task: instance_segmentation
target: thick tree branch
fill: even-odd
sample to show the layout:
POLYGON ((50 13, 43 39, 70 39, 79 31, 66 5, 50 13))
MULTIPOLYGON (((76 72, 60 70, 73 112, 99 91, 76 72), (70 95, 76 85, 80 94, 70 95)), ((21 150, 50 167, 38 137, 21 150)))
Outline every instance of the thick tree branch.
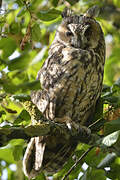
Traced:
POLYGON ((96 137, 98 138, 96 135, 92 134, 91 133, 86 127, 82 126, 77 130, 73 129, 69 130, 66 125, 62 124, 58 124, 49 122, 50 123, 41 123, 37 125, 32 125, 25 127, 18 127, 0 128, 0 144, 1 146, 5 145, 9 141, 13 139, 23 139, 27 140, 31 138, 31 137, 40 136, 52 135, 58 133, 63 133, 67 140, 68 137, 74 138, 75 141, 79 141, 85 143, 90 144, 94 143, 95 145, 96 137))
POLYGON ((20 100, 25 108, 29 113, 31 117, 32 123, 32 125, 25 127, 21 126, 17 127, 1 127, 0 130, 0 145, 5 145, 9 140, 14 139, 24 139, 26 140, 36 136, 43 136, 50 135, 63 134, 66 139, 71 138, 78 142, 78 141, 89 144, 95 143, 96 135, 92 134, 91 133, 90 129, 84 126, 80 126, 76 128, 73 124, 70 129, 63 123, 57 123, 47 120, 33 103, 29 100, 28 101, 28 97, 23 97, 23 99, 20 99, 20 100))

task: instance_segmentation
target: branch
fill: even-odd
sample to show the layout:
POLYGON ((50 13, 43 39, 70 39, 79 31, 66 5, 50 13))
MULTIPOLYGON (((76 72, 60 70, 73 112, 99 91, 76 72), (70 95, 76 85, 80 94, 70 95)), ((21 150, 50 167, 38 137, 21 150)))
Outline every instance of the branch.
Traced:
POLYGON ((84 157, 95 147, 93 146, 91 146, 88 150, 84 152, 81 156, 76 162, 69 170, 66 175, 61 179, 64 180, 65 180, 76 166, 77 166, 84 157))
POLYGON ((67 140, 68 138, 69 137, 74 138, 74 142, 75 141, 79 142, 78 141, 88 144, 93 144, 90 142, 94 142, 95 144, 95 139, 96 137, 93 133, 92 135, 89 129, 83 126, 80 127, 79 130, 72 129, 68 129, 67 125, 55 123, 49 122, 45 123, 41 123, 36 125, 32 125, 25 127, 0 127, 0 146, 6 145, 5 144, 9 141, 13 139, 23 139, 27 140, 31 138, 32 137, 41 136, 45 136, 50 134, 53 135, 60 133, 64 134, 67 140))
POLYGON ((22 95, 18 97, 13 97, 19 99, 25 108, 29 113, 31 117, 32 123, 32 125, 26 127, 20 126, 14 127, 8 126, 10 127, 1 127, 0 130, 0 145, 5 145, 9 140, 14 139, 24 139, 26 140, 32 138, 30 137, 41 136, 52 135, 63 134, 67 141, 68 138, 72 138, 74 141, 79 142, 79 141, 84 143, 89 144, 95 143, 98 138, 99 137, 94 134, 91 134, 91 130, 84 126, 80 126, 76 128, 75 126, 71 124, 71 128, 70 129, 63 123, 56 123, 52 121, 46 119, 43 115, 33 103, 28 99, 30 99, 27 95, 26 97, 22 95))
POLYGON ((5 145, 9 141, 13 139, 23 139, 27 140, 31 138, 32 137, 37 136, 41 136, 41 135, 45 136, 45 135, 49 134, 50 130, 50 127, 52 126, 48 125, 48 127, 46 123, 46 125, 42 124, 38 125, 33 125, 35 126, 31 125, 26 127, 0 127, 0 146, 5 145))

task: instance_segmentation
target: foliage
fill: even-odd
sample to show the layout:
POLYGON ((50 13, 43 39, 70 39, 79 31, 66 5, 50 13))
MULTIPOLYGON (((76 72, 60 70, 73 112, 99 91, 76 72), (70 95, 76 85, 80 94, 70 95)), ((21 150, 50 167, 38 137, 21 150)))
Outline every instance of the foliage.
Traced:
MULTIPOLYGON (((0 68, 0 122, 2 127, 17 126, 25 126, 30 124, 30 116, 29 114, 20 103, 20 99, 14 97, 20 97, 21 93, 23 97, 29 95, 31 90, 40 89, 40 85, 36 78, 37 73, 48 55, 48 49, 54 38, 55 30, 61 19, 60 13, 66 6, 72 8, 77 13, 84 12, 89 7, 96 4, 100 6, 101 10, 100 16, 98 17, 98 21, 100 22, 106 38, 106 47, 107 53, 104 77, 104 83, 102 95, 101 97, 103 106, 103 114, 99 113, 99 109, 97 109, 97 113, 102 115, 97 116, 98 125, 101 124, 104 117, 104 129, 102 124, 102 130, 97 133, 105 136, 102 142, 98 142, 99 146, 98 148, 94 148, 77 166, 69 176, 70 180, 76 179, 85 180, 94 180, 110 178, 111 179, 119 179, 120 173, 120 157, 119 159, 120 151, 120 88, 120 42, 120 23, 118 19, 120 19, 120 15, 118 15, 117 11, 120 6, 119 0, 103 0, 99 1, 89 0, 65 0, 67 1, 53 0, 4 0, 2 8, 0 11, 0 68), (109 11, 110 17, 106 16, 109 11)), ((21 162, 27 143, 21 139, 13 140, 10 141, 8 145, 0 148, 0 177, 5 180, 4 176, 4 172, 7 172, 7 179, 10 180, 18 179, 20 180, 27 179, 22 172, 21 162), (10 164, 16 164, 17 170, 11 168, 10 164)), ((60 172, 54 175, 54 179, 61 179, 67 172, 74 163, 74 159, 70 159, 60 172)), ((78 159, 87 148, 88 150, 88 145, 82 144, 78 144, 75 154, 78 159)), ((45 179, 44 174, 42 174, 36 179, 45 179)))

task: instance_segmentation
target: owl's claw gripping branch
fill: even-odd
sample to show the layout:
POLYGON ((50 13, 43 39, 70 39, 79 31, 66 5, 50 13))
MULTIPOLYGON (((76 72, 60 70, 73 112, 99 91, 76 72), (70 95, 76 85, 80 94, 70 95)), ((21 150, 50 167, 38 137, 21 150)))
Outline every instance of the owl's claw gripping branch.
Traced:
POLYGON ((59 136, 59 138, 61 133, 61 137, 64 136, 64 140, 66 140, 67 145, 67 141, 71 141, 73 148, 72 146, 73 150, 75 145, 79 142, 81 142, 89 144, 94 144, 95 146, 95 142, 94 135, 90 133, 92 132, 86 127, 81 125, 77 126, 73 123, 70 124, 71 128, 70 128, 64 123, 65 119, 65 117, 63 123, 49 121, 43 117, 43 116, 34 104, 30 101, 26 101, 23 103, 27 111, 31 114, 31 118, 35 119, 33 124, 35 124, 24 128, 22 127, 17 128, 19 127, 14 128, 10 127, 9 129, 5 129, 0 128, 0 143, 2 142, 6 143, 10 140, 15 138, 15 139, 19 138, 26 139, 31 139, 26 150, 23 161, 23 167, 25 175, 29 177, 30 179, 33 178, 38 175, 41 170, 42 170, 42 166, 43 156, 46 144, 46 142, 44 142, 43 138, 51 136, 59 136), (35 123, 40 122, 37 124, 35 123))
POLYGON ((92 135, 90 129, 84 126, 80 125, 80 126, 76 128, 76 126, 71 124, 71 129, 69 129, 67 125, 64 124, 66 123, 53 122, 46 119, 45 118, 40 112, 34 104, 30 101, 25 101, 24 104, 26 108, 27 111, 31 114, 31 118, 34 118, 34 125, 30 125, 26 127, 10 127, 4 128, 0 127, 0 145, 2 146, 12 139, 19 139, 19 138, 27 140, 31 138, 32 137, 41 136, 52 135, 56 133, 64 134, 66 137, 66 139, 71 136, 72 137, 78 141, 89 144, 90 140, 91 142, 92 135), (27 103, 27 107, 26 105, 27 103), (39 118, 39 122, 38 120, 39 118))

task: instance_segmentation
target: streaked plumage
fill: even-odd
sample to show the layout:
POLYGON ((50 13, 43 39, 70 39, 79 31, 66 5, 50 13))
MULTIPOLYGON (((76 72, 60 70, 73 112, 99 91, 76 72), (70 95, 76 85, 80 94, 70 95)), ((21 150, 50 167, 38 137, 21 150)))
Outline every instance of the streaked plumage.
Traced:
MULTIPOLYGON (((42 90, 32 92, 31 98, 33 102, 44 115, 48 119, 56 122, 65 123, 69 128, 71 124, 82 125, 86 125, 90 124, 95 109, 96 103, 101 93, 103 77, 105 56, 105 45, 104 36, 101 28, 98 22, 93 18, 97 12, 94 7, 94 11, 90 10, 86 13, 80 16, 74 15, 72 13, 69 9, 65 9, 62 15, 63 16, 63 20, 56 32, 55 38, 50 48, 48 57, 44 63, 43 66, 38 73, 37 79, 39 79, 42 87, 42 90)), ((24 159, 23 163, 25 174, 31 178, 36 176, 40 171, 44 170, 49 173, 49 172, 53 173, 58 171, 64 164, 68 159, 76 147, 77 143, 72 139, 68 138, 67 140, 62 134, 55 133, 55 136, 40 137, 32 138, 28 146, 24 159)))

